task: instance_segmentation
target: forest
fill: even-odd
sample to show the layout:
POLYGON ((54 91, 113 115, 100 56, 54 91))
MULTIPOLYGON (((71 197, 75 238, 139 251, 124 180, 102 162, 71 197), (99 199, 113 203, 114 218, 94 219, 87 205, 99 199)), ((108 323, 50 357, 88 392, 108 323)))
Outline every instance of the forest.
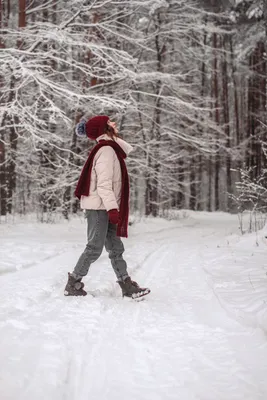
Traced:
POLYGON ((48 221, 54 212, 59 212, 66 218, 79 210, 79 204, 73 194, 82 166, 93 143, 75 136, 75 127, 81 117, 103 114, 117 122, 121 136, 135 147, 128 161, 131 184, 131 210, 147 216, 163 216, 178 209, 236 212, 247 208, 265 212, 267 204, 267 110, 266 106, 267 55, 267 2, 262 0, 96 0, 89 1, 50 0, 0 0, 0 215, 36 213, 42 221, 48 221))

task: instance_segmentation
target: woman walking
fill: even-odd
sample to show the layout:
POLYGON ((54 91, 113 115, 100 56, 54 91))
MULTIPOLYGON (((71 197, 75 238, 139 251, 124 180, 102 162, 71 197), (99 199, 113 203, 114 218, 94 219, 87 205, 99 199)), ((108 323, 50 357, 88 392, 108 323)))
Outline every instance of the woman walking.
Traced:
POLYGON ((115 122, 110 121, 108 116, 97 116, 85 121, 81 121, 77 127, 77 134, 98 141, 91 151, 82 171, 74 194, 80 199, 82 209, 84 209, 87 220, 87 244, 75 267, 73 272, 68 274, 68 280, 64 294, 68 296, 85 296, 84 284, 81 279, 87 275, 90 265, 100 257, 104 246, 108 252, 110 260, 123 296, 135 298, 144 296, 150 293, 149 289, 140 287, 136 282, 132 281, 127 272, 127 265, 123 257, 124 247, 120 237, 127 237, 129 210, 129 182, 125 159, 132 149, 131 145, 119 138, 115 122))

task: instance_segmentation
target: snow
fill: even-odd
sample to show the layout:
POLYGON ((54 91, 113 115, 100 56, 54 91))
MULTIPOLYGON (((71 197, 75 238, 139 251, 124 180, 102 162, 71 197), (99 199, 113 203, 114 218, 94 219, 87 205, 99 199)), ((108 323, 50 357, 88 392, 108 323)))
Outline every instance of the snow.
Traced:
POLYGON ((154 0, 152 6, 151 4, 149 15, 152 15, 159 11, 165 10, 168 9, 169 5, 167 1, 165 0, 154 0))
POLYGON ((113 400, 117 399, 140 400, 265 400, 267 396, 267 338, 267 285, 266 242, 264 230, 256 234, 239 235, 237 217, 222 213, 190 213, 186 217, 172 221, 153 219, 139 221, 130 228, 130 238, 125 241, 127 259, 131 276, 139 283, 150 287, 152 291, 145 301, 138 302, 122 299, 106 254, 93 264, 84 282, 88 291, 95 295, 84 298, 70 298, 63 295, 67 272, 71 270, 84 246, 85 236, 85 222, 80 219, 50 225, 26 222, 0 225, 0 285, 0 376, 1 400, 47 399, 54 400, 113 400))

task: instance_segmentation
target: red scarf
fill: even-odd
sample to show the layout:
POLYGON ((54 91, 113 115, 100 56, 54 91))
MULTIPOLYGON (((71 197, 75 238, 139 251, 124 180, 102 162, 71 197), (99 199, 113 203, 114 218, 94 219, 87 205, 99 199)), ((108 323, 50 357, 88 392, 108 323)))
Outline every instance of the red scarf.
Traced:
POLYGON ((128 237, 128 233, 127 231, 128 227, 129 209, 129 179, 127 170, 125 162, 126 154, 119 145, 115 142, 111 140, 104 141, 104 140, 98 143, 91 151, 85 164, 82 170, 75 192, 75 196, 80 199, 82 195, 85 196, 89 196, 90 188, 91 173, 93 165, 93 160, 95 155, 100 148, 104 146, 111 146, 115 151, 117 156, 120 163, 122 178, 121 199, 119 209, 119 222, 117 226, 117 236, 124 237, 128 237))

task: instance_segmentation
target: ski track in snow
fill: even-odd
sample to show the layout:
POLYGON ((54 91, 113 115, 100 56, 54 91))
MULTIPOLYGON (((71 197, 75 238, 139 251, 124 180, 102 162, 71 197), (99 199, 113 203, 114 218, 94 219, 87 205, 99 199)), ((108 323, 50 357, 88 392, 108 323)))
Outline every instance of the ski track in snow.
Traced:
POLYGON ((192 213, 188 219, 169 222, 158 220, 138 224, 131 229, 130 238, 126 242, 126 257, 132 277, 153 290, 143 303, 122 299, 107 257, 104 253, 91 268, 85 280, 86 289, 94 295, 83 298, 65 298, 63 292, 68 270, 72 268, 84 246, 85 225, 77 221, 67 225, 10 226, 7 233, 1 234, 0 263, 0 335, 0 400, 111 400, 115 399, 142 400, 267 400, 267 342, 266 338, 267 322, 266 305, 267 301, 266 253, 267 249, 264 239, 257 247, 251 234, 240 238, 237 234, 237 220, 226 214, 192 213))

